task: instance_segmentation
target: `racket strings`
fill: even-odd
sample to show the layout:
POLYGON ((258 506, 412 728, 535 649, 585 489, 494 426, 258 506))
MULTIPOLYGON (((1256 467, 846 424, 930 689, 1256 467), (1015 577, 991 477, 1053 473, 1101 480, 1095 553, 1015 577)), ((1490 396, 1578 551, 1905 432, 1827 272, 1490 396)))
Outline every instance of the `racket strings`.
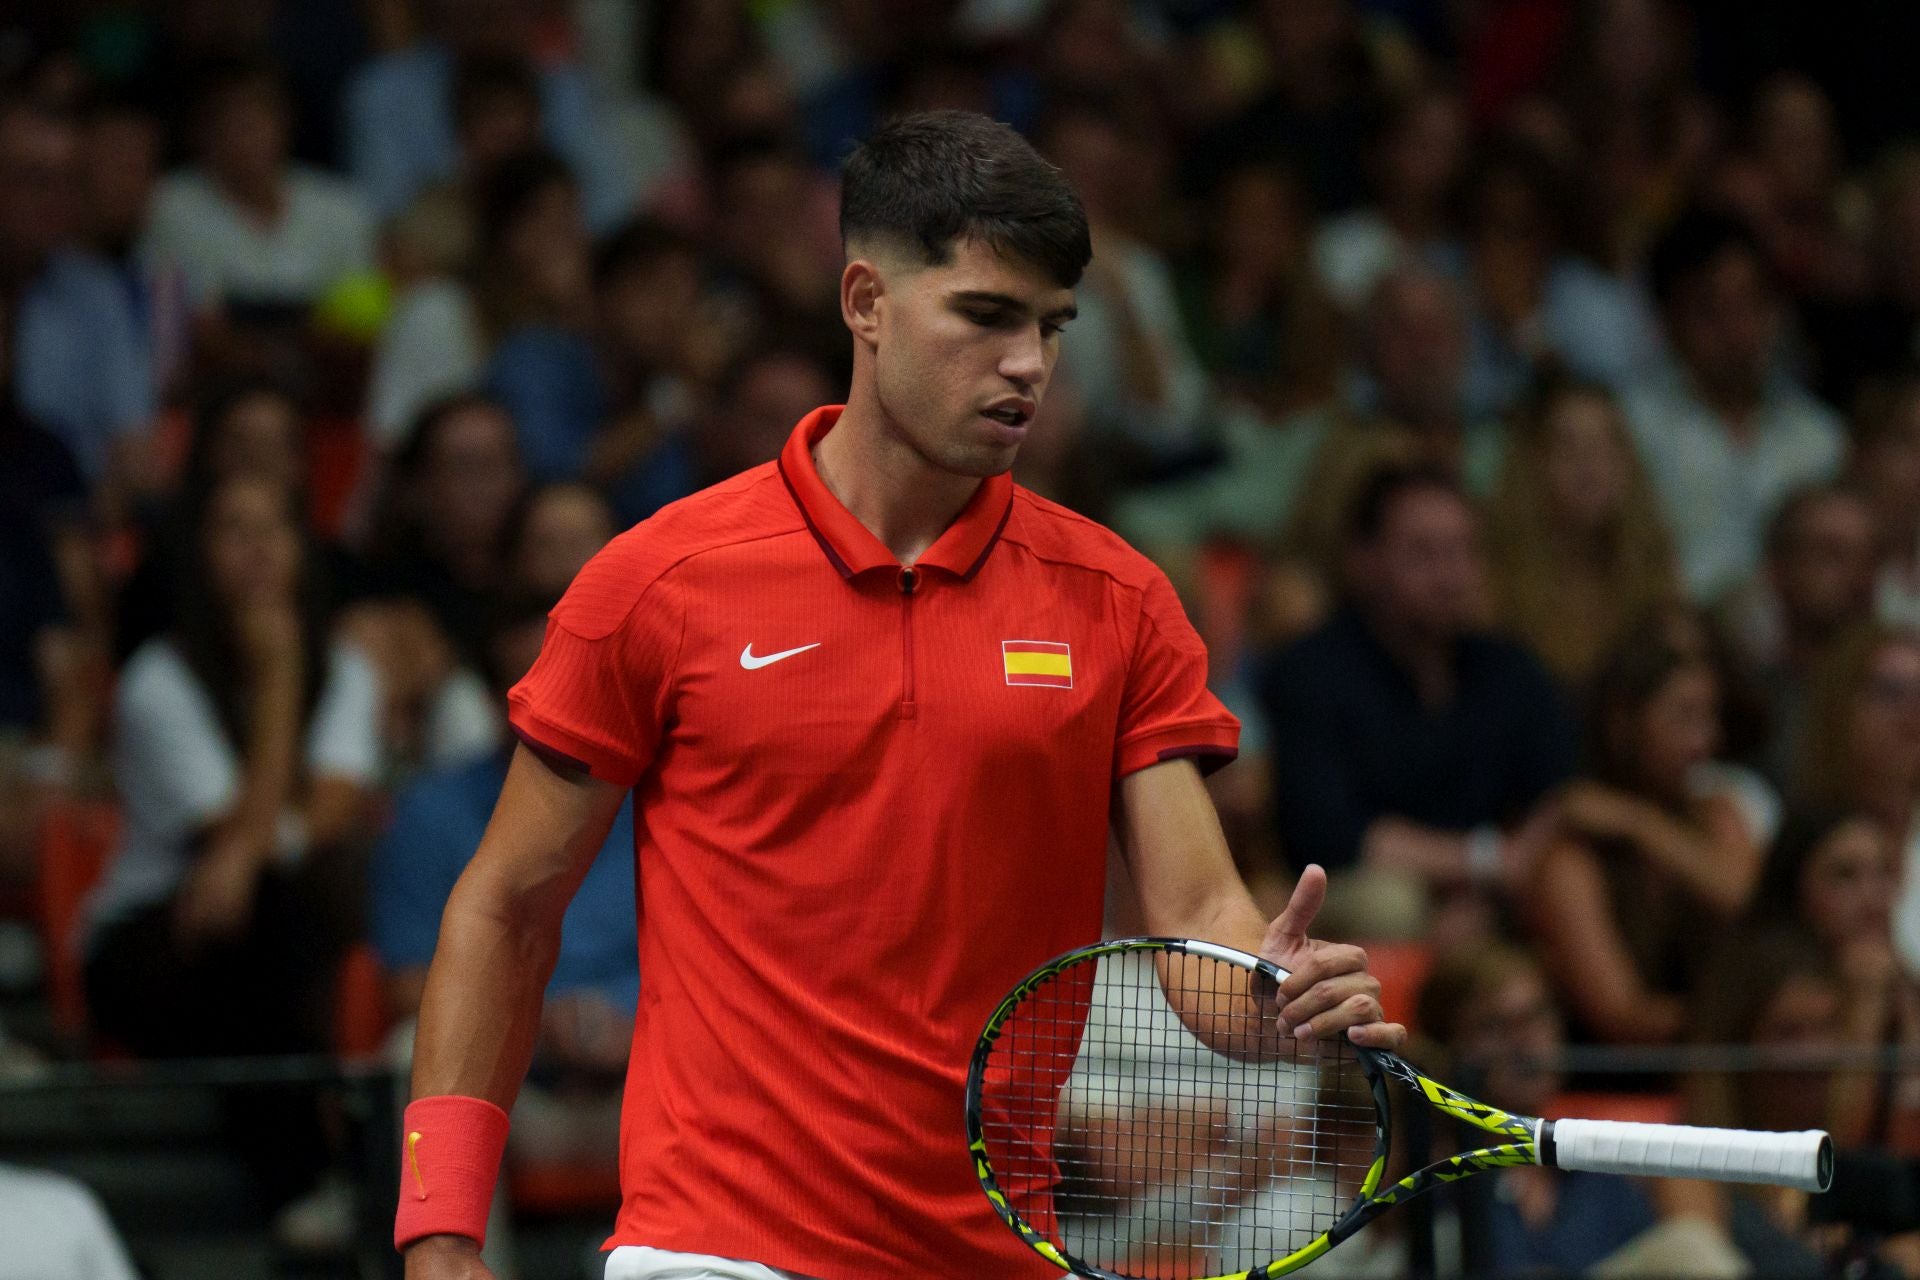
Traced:
POLYGON ((1364 1075, 1344 1040, 1302 1050, 1276 1026, 1277 1005, 1268 993, 1249 989, 1248 971, 1208 956, 1139 952, 1078 961, 1035 989, 1009 1019, 991 1052, 980 1092, 982 1131, 1000 1188, 1017 1214, 1071 1254, 1106 1271, 1141 1280, 1174 1280, 1251 1269, 1303 1248, 1327 1230, 1356 1198, 1374 1156, 1376 1116, 1364 1075))

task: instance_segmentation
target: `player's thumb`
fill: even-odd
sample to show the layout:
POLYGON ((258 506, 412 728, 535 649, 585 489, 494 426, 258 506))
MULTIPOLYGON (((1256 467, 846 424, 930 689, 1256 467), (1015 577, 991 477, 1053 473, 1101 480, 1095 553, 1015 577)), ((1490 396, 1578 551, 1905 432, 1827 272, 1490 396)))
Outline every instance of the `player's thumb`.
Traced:
POLYGON ((1327 891, 1327 876, 1318 864, 1309 864, 1302 873, 1285 907, 1269 926, 1266 940, 1269 947, 1287 948, 1304 940, 1324 903, 1327 891))

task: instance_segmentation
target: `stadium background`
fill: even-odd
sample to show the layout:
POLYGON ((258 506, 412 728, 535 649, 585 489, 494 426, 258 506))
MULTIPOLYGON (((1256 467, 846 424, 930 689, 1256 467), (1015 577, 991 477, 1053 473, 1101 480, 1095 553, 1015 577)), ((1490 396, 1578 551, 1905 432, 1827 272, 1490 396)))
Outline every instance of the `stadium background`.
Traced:
MULTIPOLYGON (((1613 1238, 1669 1249, 1637 1274, 1920 1274, 1909 1166, 1920 1139, 1920 379, 1920 106, 1909 65, 1920 8, 1868 1, 1761 6, 1652 0, 17 0, 0 6, 0 1167, 0 1275, 126 1275, 102 1237, 117 1231, 144 1275, 381 1274, 391 1183, 392 1082, 443 886, 419 849, 457 867, 502 740, 496 698, 565 580, 614 529, 773 453, 795 419, 845 386, 833 165, 879 119, 910 108, 977 108, 1024 130, 1079 188, 1097 249, 1020 481, 1116 527, 1167 569, 1210 645, 1216 686, 1248 726, 1242 758, 1214 782, 1236 855, 1266 901, 1310 858, 1339 871, 1329 929, 1371 944, 1395 1016, 1418 1022, 1421 1062, 1469 1089, 1626 1115, 1833 1128, 1879 1192, 1827 1204, 1677 1191, 1604 1196, 1568 1227, 1569 1190, 1515 1181, 1490 1202, 1447 1208, 1440 1267, 1583 1271, 1613 1238), (258 857, 236 900, 200 881, 188 924, 170 907, 133 929, 144 867, 252 842, 258 857), (215 552, 226 537, 244 577, 277 554, 295 569, 262 587, 292 631, 235 618, 215 552), (57 1273, 9 1243, 67 1237, 104 1251, 57 1273), (158 939, 172 927, 234 949, 212 967, 158 939), (256 691, 279 678, 301 690, 275 724, 256 691), (309 747, 277 792, 266 743, 309 747), (1347 694, 1403 715, 1351 729, 1347 694), (1538 683, 1474 680, 1470 651, 1538 683), (1516 1046, 1566 1070, 1502 1070, 1516 1046), (1353 512, 1393 493, 1381 534, 1353 512)), ((611 1100, 632 1008, 615 910, 580 923, 579 971, 544 1028, 537 1111, 517 1115, 501 1274, 582 1276, 608 1215, 611 1100)), ((1369 1275, 1426 1271, 1423 1221, 1349 1250, 1369 1275)))

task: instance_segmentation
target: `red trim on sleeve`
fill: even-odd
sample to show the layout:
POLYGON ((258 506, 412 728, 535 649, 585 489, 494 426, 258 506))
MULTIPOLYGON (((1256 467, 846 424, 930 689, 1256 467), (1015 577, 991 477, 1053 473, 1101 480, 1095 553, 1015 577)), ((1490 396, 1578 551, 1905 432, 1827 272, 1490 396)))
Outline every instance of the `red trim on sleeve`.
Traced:
POLYGON ((515 736, 537 753, 586 772, 598 780, 629 788, 637 783, 638 775, 632 772, 628 762, 537 714, 523 700, 510 700, 509 725, 515 736))

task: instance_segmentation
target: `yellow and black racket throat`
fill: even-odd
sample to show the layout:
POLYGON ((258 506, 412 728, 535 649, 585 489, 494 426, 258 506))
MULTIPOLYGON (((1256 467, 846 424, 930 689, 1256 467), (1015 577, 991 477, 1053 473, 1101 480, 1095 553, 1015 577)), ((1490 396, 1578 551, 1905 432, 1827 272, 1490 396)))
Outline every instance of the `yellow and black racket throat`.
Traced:
POLYGON ((1130 938, 1075 950, 1033 971, 995 1008, 975 1047, 968 1075, 965 1118, 973 1168, 994 1210, 1031 1248, 1063 1270, 1098 1280, 1252 1280, 1297 1271, 1395 1207, 1435 1187, 1493 1169, 1540 1163, 1573 1169, 1774 1183, 1822 1190, 1831 1178, 1832 1145, 1824 1133, 1772 1134, 1579 1120, 1553 1122, 1504 1112, 1433 1080, 1398 1056, 1336 1040, 1304 1048, 1278 1032, 1276 987, 1287 975, 1269 962, 1230 948, 1179 938, 1130 938), (1494 1140, 1386 1183, 1391 1117, 1389 1079, 1418 1101, 1494 1140))

